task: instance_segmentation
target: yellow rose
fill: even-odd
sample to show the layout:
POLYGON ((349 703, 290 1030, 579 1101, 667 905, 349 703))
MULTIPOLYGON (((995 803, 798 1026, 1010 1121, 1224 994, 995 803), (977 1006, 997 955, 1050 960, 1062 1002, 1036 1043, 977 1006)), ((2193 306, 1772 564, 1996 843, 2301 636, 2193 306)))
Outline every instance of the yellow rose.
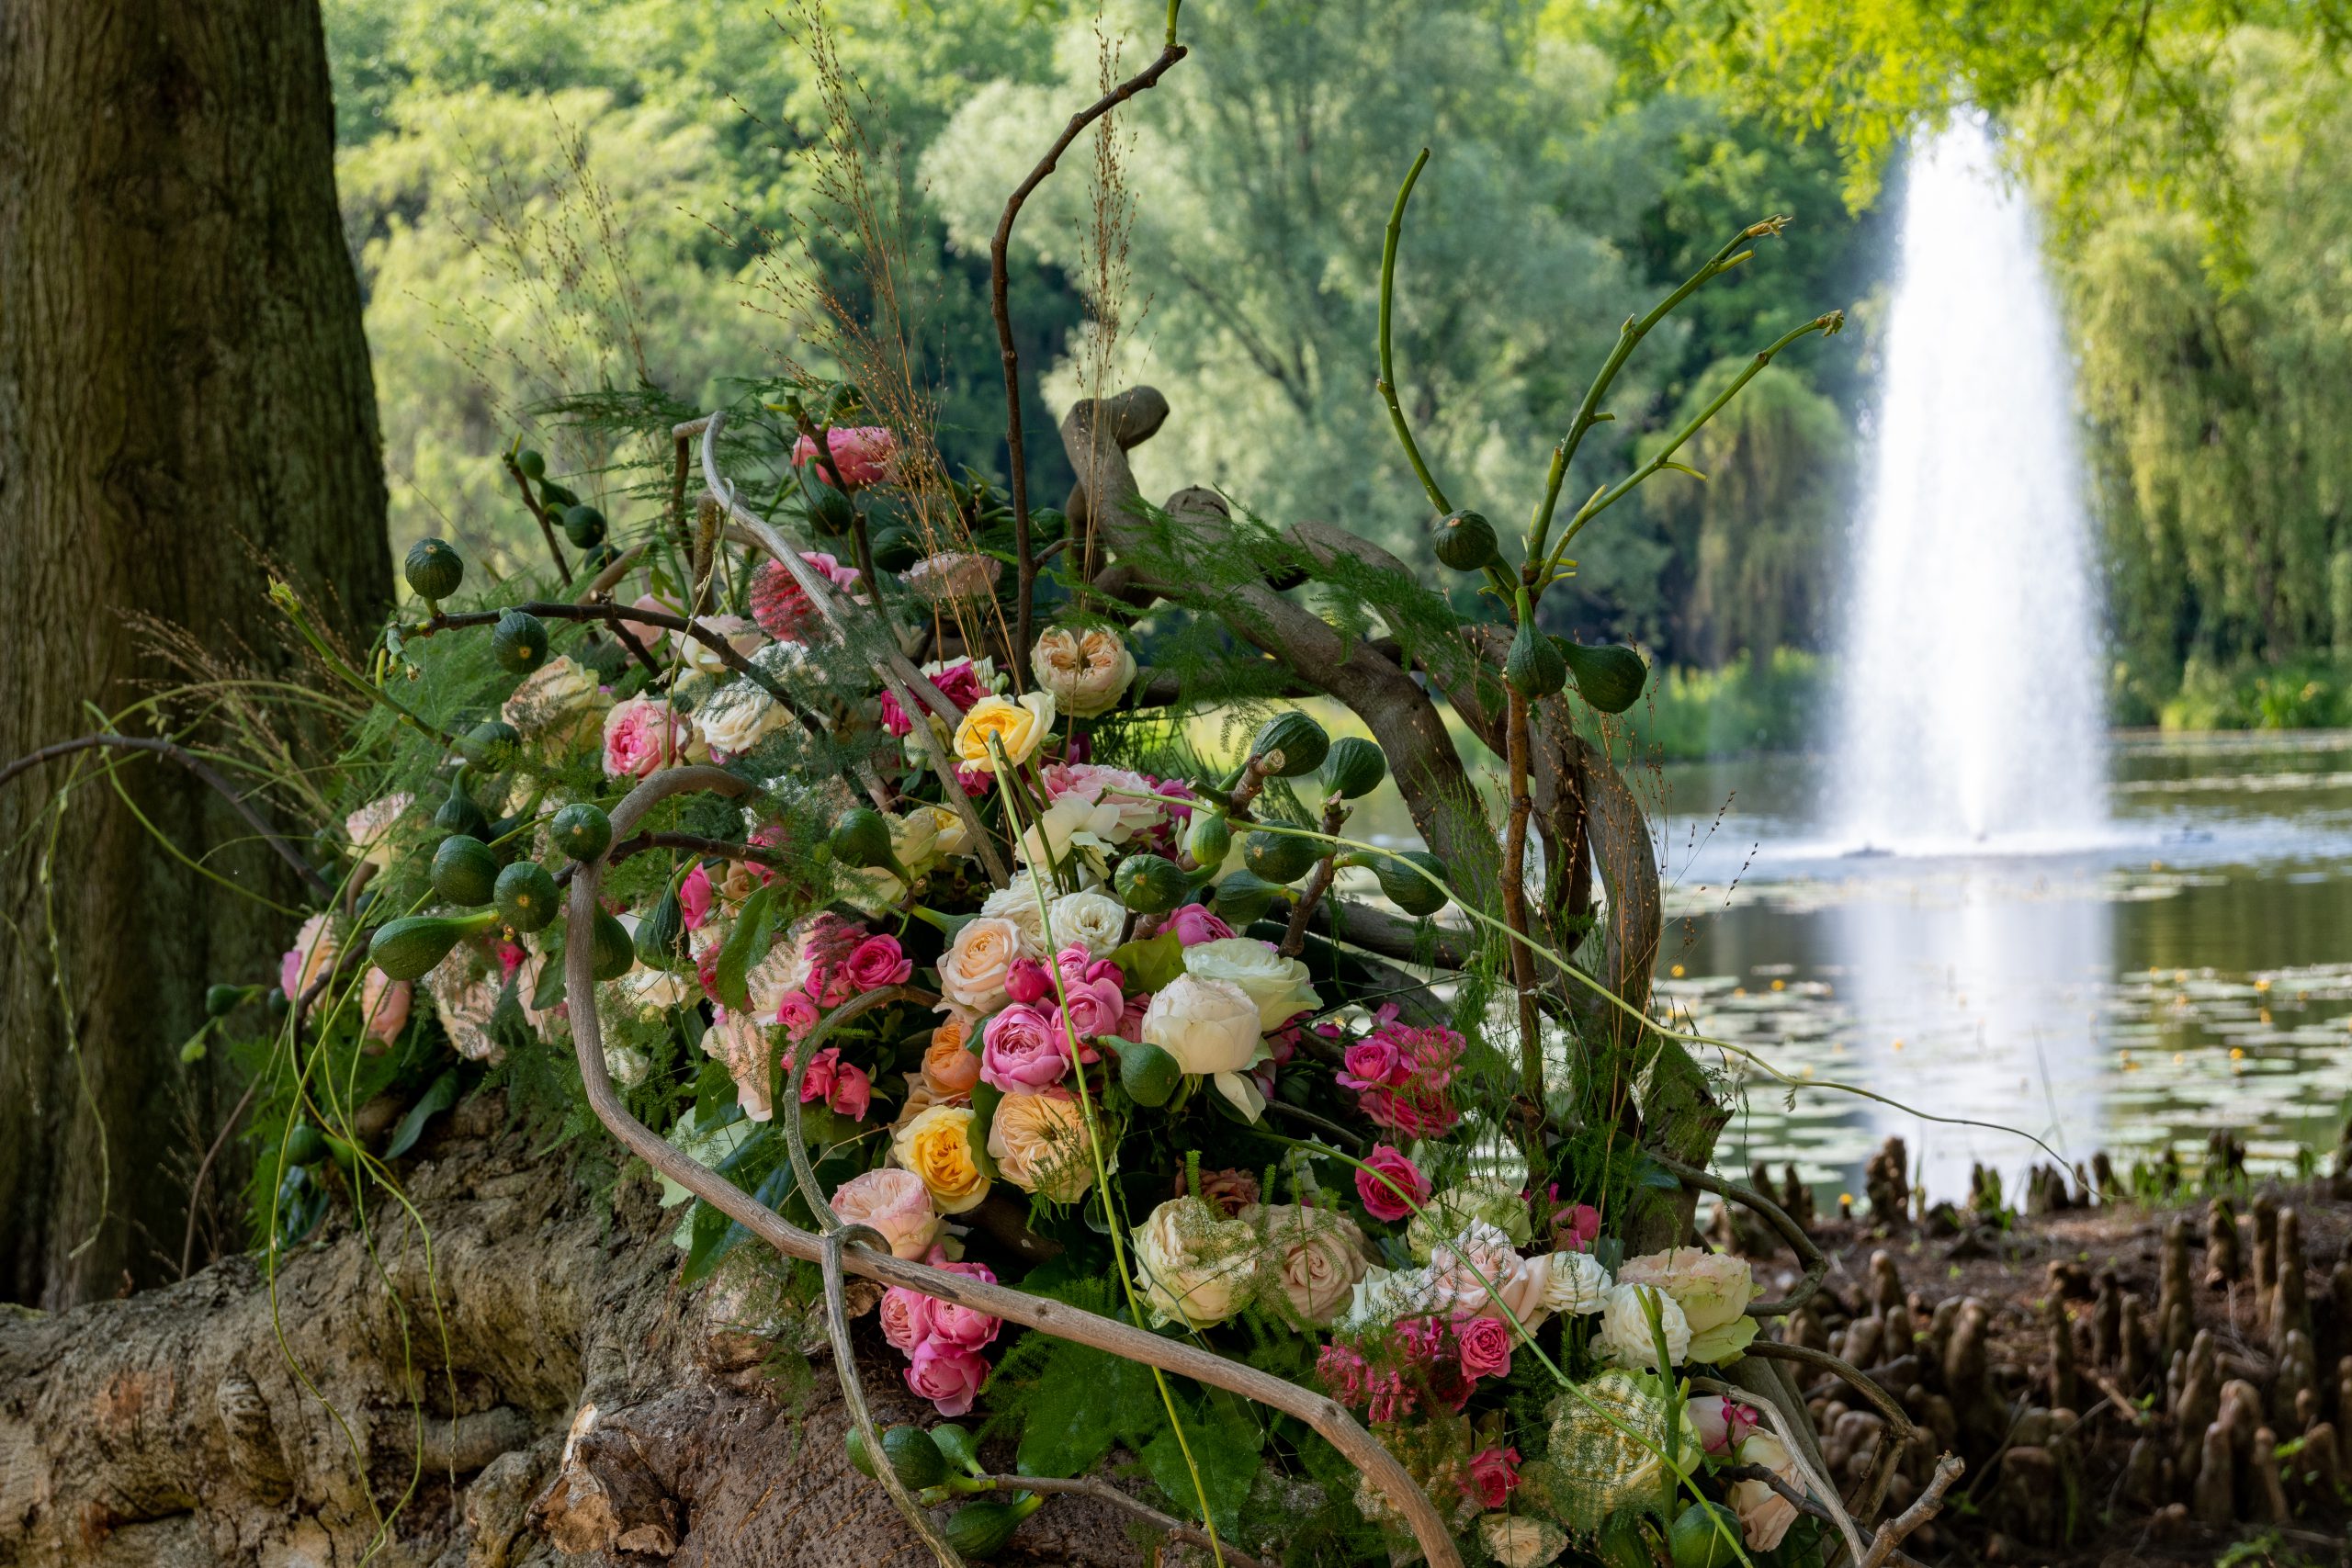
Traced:
POLYGON ((986 1196, 991 1183, 977 1166, 969 1143, 969 1129, 975 1113, 969 1107, 940 1104, 930 1107, 893 1134, 893 1156, 899 1165, 920 1177, 942 1213, 959 1214, 977 1206, 986 1196))
POLYGON ((1045 693, 1033 693, 1015 700, 993 695, 981 698, 963 716, 954 738, 954 749, 961 766, 969 771, 994 773, 997 750, 1013 765, 1021 764, 1034 755, 1047 739, 1056 715, 1054 699, 1045 693))
POLYGON ((1003 1097, 991 1117, 988 1146, 1003 1177, 1022 1189, 1060 1202, 1075 1202, 1092 1185, 1093 1174, 1079 1103, 1071 1098, 1045 1094, 1021 1094, 1003 1097))

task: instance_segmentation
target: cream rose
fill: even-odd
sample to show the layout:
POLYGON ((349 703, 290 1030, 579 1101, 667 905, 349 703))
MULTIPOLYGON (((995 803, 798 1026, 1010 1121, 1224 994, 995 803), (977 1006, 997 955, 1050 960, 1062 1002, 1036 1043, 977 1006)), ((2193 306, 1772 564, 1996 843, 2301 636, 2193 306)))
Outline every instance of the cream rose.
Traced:
POLYGON ((1549 1258, 1526 1258, 1520 1256, 1510 1237, 1494 1225, 1479 1220, 1433 1249, 1428 1273, 1435 1311, 1481 1316, 1518 1325, 1532 1333, 1544 1321, 1551 1267, 1549 1258))
POLYGON ((1269 1285, 1278 1288, 1300 1320, 1317 1327, 1329 1326, 1370 1267, 1365 1238, 1353 1222, 1337 1212, 1290 1204, 1275 1205, 1255 1204, 1243 1208, 1236 1217, 1260 1231, 1265 1251, 1262 1269, 1273 1270, 1269 1285))
POLYGON ((358 808, 346 817, 345 826, 354 856, 362 863, 373 866, 379 873, 390 871, 394 853, 393 832, 400 819, 414 803, 414 795, 404 791, 389 795, 358 808))
MULTIPOLYGON (((753 621, 729 614, 697 618, 695 625, 718 637, 740 655, 748 656, 761 649, 769 639, 753 621)), ((684 662, 693 669, 707 675, 724 676, 731 668, 715 649, 689 633, 673 630, 668 636, 684 662)))
POLYGON ((1504 1233, 1515 1246, 1527 1244, 1532 1235, 1532 1222, 1527 1203, 1515 1184, 1492 1179, 1466 1182, 1435 1194, 1408 1224, 1407 1245, 1415 1260, 1428 1262, 1439 1242, 1463 1233, 1473 1222, 1483 1222, 1504 1233))
POLYGON ((1034 692, 1016 700, 994 695, 983 697, 964 714, 954 736, 953 749, 961 766, 968 771, 993 773, 1000 750, 1009 763, 1017 766, 1030 760, 1047 739, 1057 713, 1051 695, 1034 692))
POLYGON ((1035 885, 1027 876, 1015 876, 1009 886, 990 892, 981 904, 980 916, 1005 920, 1015 928, 1019 944, 1019 955, 1042 960, 1051 953, 1045 935, 1044 914, 1035 885))
POLYGON ((1689 1246, 1627 1260, 1618 1270, 1618 1281, 1653 1285, 1664 1291, 1681 1308, 1691 1333, 1690 1359, 1716 1363, 1738 1356, 1756 1337, 1757 1322, 1746 1315, 1745 1309, 1760 1292, 1745 1259, 1689 1246))
POLYGON ((595 672, 581 666, 566 655, 558 655, 548 659, 516 686, 501 708, 503 719, 545 753, 562 753, 591 744, 602 732, 605 710, 611 705, 611 698, 602 691, 595 672))
POLYGON ((1550 1256, 1550 1269, 1544 1295, 1544 1307, 1551 1313, 1587 1315, 1602 1311, 1607 1292, 1613 1283, 1608 1270, 1590 1253, 1555 1252, 1550 1256))
POLYGON ((766 692, 750 681, 737 680, 717 689, 702 700, 690 716, 696 733, 709 750, 733 757, 748 752, 764 738, 789 722, 789 712, 766 692))
MULTIPOLYGON (((1797 1508, 1763 1481, 1748 1480, 1735 1483, 1725 1497, 1740 1521, 1747 1546, 1758 1552, 1776 1550, 1797 1517, 1797 1508)), ((1747 1438, 1736 1450, 1738 1463, 1769 1470, 1797 1491, 1804 1492, 1806 1481, 1784 1444, 1772 1434, 1758 1431, 1747 1438)))
POLYGON ((1023 1190, 1058 1202, 1075 1202, 1093 1185, 1093 1171, 1079 1104, 1070 1097, 1050 1094, 1014 1094, 1000 1100, 990 1120, 988 1148, 1002 1177, 1023 1190))
POLYGON ((1476 1524, 1480 1542, 1502 1568, 1539 1568, 1556 1560, 1568 1544, 1568 1538, 1559 1528, 1535 1517, 1491 1512, 1479 1517, 1476 1524))
POLYGON ((832 1212, 845 1223, 869 1226, 886 1238, 894 1256, 905 1259, 920 1259, 926 1255, 940 1231, 941 1218, 933 1207, 929 1192, 922 1179, 910 1170, 882 1167, 855 1175, 834 1192, 829 1202, 832 1212))
POLYGON ((1048 926, 1051 941, 1057 950, 1074 944, 1082 944, 1092 957, 1102 957, 1120 944, 1127 912, 1115 898, 1096 891, 1083 891, 1057 897, 1050 907, 1048 926))
POLYGON ((1181 1323, 1198 1329, 1229 1316, 1247 1298, 1255 1280, 1258 1240, 1252 1226, 1238 1219, 1228 1220, 1198 1198, 1187 1197, 1163 1201, 1132 1235, 1137 1283, 1158 1323, 1181 1323))
POLYGON ((1010 965, 1024 953, 1020 928, 1010 919, 985 914, 966 922, 956 933, 938 964, 942 991, 947 999, 978 1013, 991 1013, 1005 1003, 1005 983, 1010 965))
POLYGON ((1032 651, 1032 670, 1040 688, 1052 695, 1060 711, 1077 717, 1093 717, 1116 707, 1136 672, 1136 661, 1121 637, 1108 628, 1091 627, 1078 631, 1055 626, 1040 636, 1032 651))
POLYGON ((977 1206, 986 1196, 991 1181, 978 1167, 969 1142, 969 1129, 975 1113, 969 1107, 933 1104, 893 1134, 893 1156, 900 1167, 917 1175, 930 1191, 934 1205, 943 1214, 960 1214, 977 1206))
POLYGON ((1621 1281, 1607 1291, 1600 1317, 1600 1348, 1605 1356, 1621 1366, 1668 1372, 1672 1368, 1657 1366, 1657 1348, 1645 1303, 1655 1302, 1671 1362, 1678 1365, 1687 1359, 1690 1341, 1690 1327, 1679 1305, 1657 1287, 1621 1281))
POLYGON ((1283 957, 1272 943, 1245 936, 1200 942, 1183 950, 1185 973, 1203 978, 1231 982, 1248 995, 1259 1010, 1261 1032, 1270 1032, 1298 1013, 1318 1008, 1321 1000, 1309 980, 1306 965, 1297 959, 1283 957))
POLYGON ((1264 1053, 1259 1010, 1245 990, 1230 981, 1187 975, 1179 976, 1152 998, 1138 1029, 1143 1040, 1168 1052, 1186 1074, 1210 1076, 1217 1089, 1253 1122, 1263 1111, 1264 1101, 1254 1082, 1243 1074, 1264 1053))

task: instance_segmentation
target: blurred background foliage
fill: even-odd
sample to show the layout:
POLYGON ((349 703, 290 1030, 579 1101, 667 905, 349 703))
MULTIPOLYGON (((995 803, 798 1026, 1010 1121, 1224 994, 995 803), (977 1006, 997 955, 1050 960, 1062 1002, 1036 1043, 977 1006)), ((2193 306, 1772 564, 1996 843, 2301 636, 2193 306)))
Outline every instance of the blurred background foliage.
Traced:
MULTIPOLYGON (((1017 231, 1012 306, 1027 379, 1033 491, 1050 503, 1069 483, 1052 414, 1096 380, 1159 384, 1177 416, 1137 457, 1147 492, 1211 482, 1267 519, 1329 518, 1426 561, 1424 507, 1371 385, 1380 227, 1414 150, 1433 147, 1400 254, 1396 347, 1401 393, 1453 499, 1519 527, 1555 438, 1617 327, 1753 217, 1793 213, 1789 233, 1676 318, 1634 363, 1566 490, 1609 479, 1786 325, 1842 306, 1855 330, 1778 362, 1686 456, 1709 482, 1668 474, 1592 533, 1556 631, 1636 638, 1681 673, 1659 683, 1640 727, 1668 751, 1798 742, 1824 674, 1859 462, 1867 455, 1872 344, 1905 128, 1970 100, 1995 112, 2042 206, 2079 355, 2085 441, 2107 538, 2118 722, 2255 725, 2352 722, 2352 116, 2329 6, 1986 0, 1953 10, 1901 0, 1569 4, 1563 0, 1191 0, 1182 30, 1194 53, 1121 119, 1119 206, 1107 229, 1087 196, 1085 141, 1017 231), (1109 278, 1117 331, 1091 338, 1087 301, 1109 278)), ((827 367, 821 344, 766 279, 779 260, 859 300, 856 246, 826 225, 808 152, 827 129, 796 14, 762 0, 327 0, 346 227, 362 271, 392 490, 394 547, 440 532, 489 561, 526 559, 534 536, 494 457, 521 431, 624 521, 634 505, 605 477, 629 452, 571 449, 532 411, 555 393, 650 386, 683 404, 707 403, 729 379, 827 367)), ((951 462, 1001 475, 1001 382, 987 304, 987 243, 1004 197, 1072 108, 1150 57, 1156 19, 1046 0, 840 0, 827 10, 904 238, 899 265, 951 462)))

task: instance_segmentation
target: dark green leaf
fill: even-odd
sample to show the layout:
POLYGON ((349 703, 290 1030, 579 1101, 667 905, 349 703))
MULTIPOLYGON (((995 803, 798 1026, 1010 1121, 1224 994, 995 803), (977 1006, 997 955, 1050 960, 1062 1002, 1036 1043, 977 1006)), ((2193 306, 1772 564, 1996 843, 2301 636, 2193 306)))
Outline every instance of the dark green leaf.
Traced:
POLYGON ((438 1076, 399 1123, 382 1156, 388 1159, 399 1157, 415 1145, 429 1119, 456 1103, 459 1089, 458 1069, 451 1068, 438 1076))
POLYGON ((732 1010, 742 1011, 750 1009, 746 975, 766 956, 779 923, 775 907, 775 883, 760 885, 746 899, 733 929, 721 950, 716 969, 715 987, 722 1002, 732 1010))

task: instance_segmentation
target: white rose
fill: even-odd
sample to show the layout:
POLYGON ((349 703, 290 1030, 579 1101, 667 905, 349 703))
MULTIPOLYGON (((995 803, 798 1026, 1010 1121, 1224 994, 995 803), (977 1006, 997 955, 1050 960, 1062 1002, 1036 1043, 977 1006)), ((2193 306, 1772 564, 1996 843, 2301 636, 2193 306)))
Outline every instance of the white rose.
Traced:
POLYGON ((1392 1270, 1374 1266, 1354 1284, 1351 1306, 1337 1326, 1349 1333, 1389 1325, 1400 1318, 1422 1314, 1434 1310, 1435 1293, 1428 1269, 1392 1270))
POLYGON ((901 863, 911 870, 921 871, 944 858, 970 853, 970 831, 961 816, 945 807, 919 803, 909 807, 903 818, 890 818, 894 852, 901 863))
POLYGON ((1092 627, 1078 632, 1056 626, 1040 635, 1032 651, 1032 670, 1041 688, 1052 694, 1060 711, 1078 717, 1093 717, 1116 707, 1136 672, 1136 663, 1122 638, 1107 628, 1092 627))
POLYGON ((1364 1237, 1353 1222, 1337 1212, 1293 1204, 1274 1205, 1252 1204, 1242 1209, 1237 1217, 1262 1232, 1266 1263, 1276 1272, 1271 1283, 1279 1289, 1301 1321, 1318 1327, 1328 1325, 1370 1267, 1364 1237))
POLYGON ((1657 1350, 1645 1302, 1656 1302, 1670 1360, 1679 1365, 1688 1355, 1690 1335, 1687 1318, 1673 1299, 1654 1286, 1620 1282, 1606 1292, 1600 1321, 1600 1345, 1605 1356, 1619 1365, 1634 1369, 1646 1368, 1665 1372, 1672 1369, 1657 1367, 1657 1350))
POLYGON ((1229 981, 1246 993, 1259 1008, 1261 1032, 1270 1032, 1298 1013, 1318 1008, 1321 1002, 1309 979, 1306 965, 1298 959, 1281 957, 1274 944, 1252 938, 1236 937, 1200 942, 1183 950, 1184 971, 1200 978, 1229 981))
POLYGON ((1194 1328, 1210 1325, 1230 1315, 1245 1300, 1256 1276, 1257 1234, 1243 1221, 1223 1219, 1217 1211, 1197 1198, 1187 1197, 1163 1201, 1132 1235, 1137 1283, 1158 1323, 1179 1322, 1194 1328))
POLYGON ((981 1013, 992 1012, 1004 1004, 1006 977, 1012 961, 1023 955, 1023 945, 1018 926, 1008 919, 985 914, 967 921, 957 930, 938 966, 942 988, 946 999, 981 1013))
POLYGON ((758 1019, 743 1014, 722 1012, 715 1024, 706 1031, 700 1043, 705 1054, 725 1064, 737 1085, 739 1104, 748 1118, 755 1122, 769 1122, 773 1113, 769 1094, 769 1047, 766 1031, 758 1019))
POLYGON ((1568 1538, 1559 1528, 1544 1520, 1529 1516, 1492 1513, 1480 1516, 1476 1524, 1481 1543, 1502 1568, 1536 1568, 1555 1561, 1568 1545, 1568 1538))
POLYGON ((643 1051, 627 1045, 608 1044, 604 1047, 604 1056, 608 1074, 615 1082, 624 1088, 633 1088, 643 1081, 651 1068, 650 1059, 643 1051))
POLYGON ((788 711, 766 692, 750 681, 737 680, 718 688, 701 702, 691 715, 696 734, 712 751, 737 757, 752 750, 762 739, 789 722, 788 711))
POLYGON ((1064 895, 1052 902, 1048 924, 1052 940, 1057 947, 1081 943, 1091 956, 1100 958, 1120 945, 1127 912, 1116 899, 1099 892, 1087 891, 1064 895))
POLYGON ((616 983, 617 989, 641 1018, 650 1020, 671 1008, 683 1005, 698 992, 683 975, 651 968, 640 964, 616 983))
POLYGON ((565 654, 550 658, 516 686, 502 707, 502 716, 528 740, 543 741, 545 750, 562 751, 590 743, 602 733, 604 711, 612 705, 609 695, 602 692, 596 673, 581 666, 565 654))
POLYGON ((1546 1310, 1555 1314, 1590 1314, 1601 1311, 1612 1281, 1608 1270, 1590 1253, 1555 1252, 1550 1258, 1550 1273, 1544 1300, 1546 1310))
POLYGON ((1168 1051, 1185 1073, 1209 1076, 1217 1089, 1253 1122, 1264 1110, 1263 1097, 1244 1071, 1264 1055, 1258 1006, 1240 987, 1229 981, 1182 975, 1154 995, 1139 1028, 1144 1041, 1168 1051))
POLYGON ((1041 960, 1048 955, 1043 911, 1035 885, 1027 876, 1018 876, 1006 887, 989 893, 981 905, 981 916, 1005 920, 1014 927, 1019 938, 1019 955, 1041 960))
MULTIPOLYGON (((750 656, 768 641, 761 628, 750 619, 729 614, 696 618, 695 625, 715 635, 740 655, 750 656)), ((673 630, 668 634, 683 661, 693 669, 710 675, 724 676, 731 668, 715 649, 688 633, 673 630)))
POLYGON ((1757 1322, 1745 1314, 1747 1306, 1760 1292, 1746 1259, 1690 1246, 1629 1259, 1619 1269, 1619 1281, 1653 1285, 1664 1291, 1680 1307, 1691 1332, 1690 1359, 1714 1363, 1736 1357, 1756 1337, 1757 1322))

